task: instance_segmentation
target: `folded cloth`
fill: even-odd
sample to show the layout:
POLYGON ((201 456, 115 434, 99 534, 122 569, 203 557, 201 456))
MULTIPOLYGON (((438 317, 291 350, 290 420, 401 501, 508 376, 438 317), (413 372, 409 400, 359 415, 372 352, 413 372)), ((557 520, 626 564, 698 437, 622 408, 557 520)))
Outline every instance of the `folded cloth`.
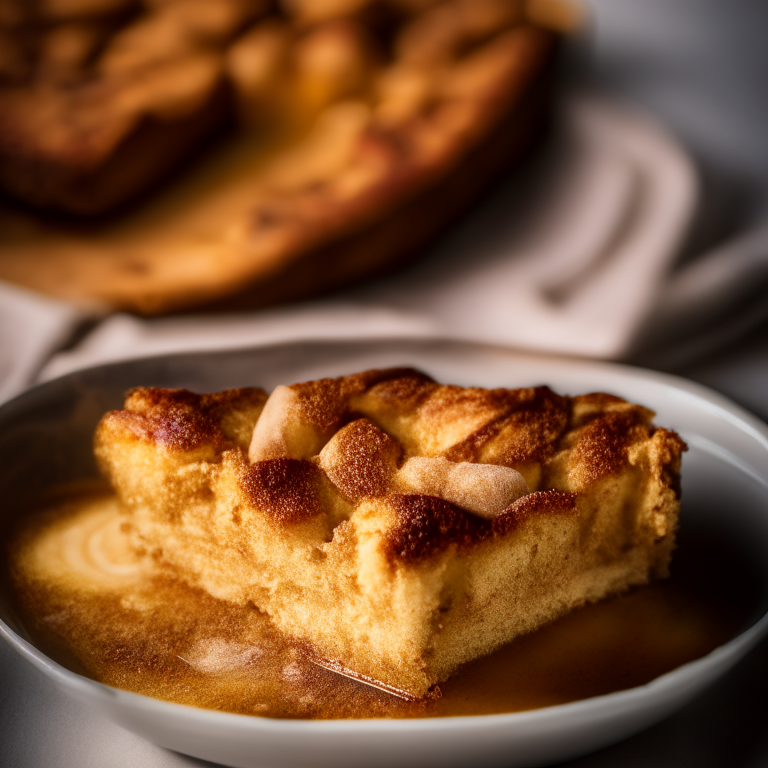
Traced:
MULTIPOLYGON (((493 194, 413 267, 383 281, 310 303, 240 315, 193 316, 144 320, 122 314, 106 317, 78 342, 52 356, 36 378, 43 380, 99 362, 184 350, 232 348, 310 338, 451 337, 548 352, 608 359, 630 359, 651 348, 678 357, 685 348, 702 354, 768 313, 764 302, 745 301, 768 282, 768 230, 751 234, 682 265, 676 263, 697 211, 698 179, 687 153, 669 134, 645 116, 594 94, 576 93, 562 98, 553 134, 542 153, 493 194)), ((16 329, 2 350, 6 395, 34 377, 36 365, 29 365, 30 349, 42 356, 88 313, 61 306, 55 331, 43 323, 21 328, 18 309, 3 310, 2 324, 16 329)), ((48 312, 54 303, 38 297, 27 297, 31 307, 38 303, 48 312)), ((0 303, 10 289, 1 288, 0 303)))

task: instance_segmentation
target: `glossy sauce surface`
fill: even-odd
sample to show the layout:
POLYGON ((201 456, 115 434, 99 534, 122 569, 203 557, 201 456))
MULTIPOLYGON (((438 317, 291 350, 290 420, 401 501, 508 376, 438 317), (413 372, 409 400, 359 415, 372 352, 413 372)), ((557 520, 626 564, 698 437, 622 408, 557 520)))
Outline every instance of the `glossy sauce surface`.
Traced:
POLYGON ((512 712, 563 703, 640 685, 707 653, 730 639, 742 628, 751 599, 743 587, 749 578, 738 558, 719 543, 690 532, 674 555, 671 579, 581 609, 466 666, 426 701, 409 702, 317 666, 300 646, 281 637, 256 607, 231 606, 179 581, 130 551, 115 500, 110 495, 83 492, 61 499, 27 518, 30 522, 13 538, 9 555, 11 584, 17 611, 32 640, 42 651, 72 670, 109 685, 179 703, 237 713, 286 718, 434 717, 512 712))

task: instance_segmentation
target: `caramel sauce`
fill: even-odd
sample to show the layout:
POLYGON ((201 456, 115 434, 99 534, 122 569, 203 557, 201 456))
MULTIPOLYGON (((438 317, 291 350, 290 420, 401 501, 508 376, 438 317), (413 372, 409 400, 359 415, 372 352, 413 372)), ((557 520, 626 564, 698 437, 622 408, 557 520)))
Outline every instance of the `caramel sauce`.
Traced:
POLYGON ((129 548, 116 502, 109 494, 79 494, 26 517, 29 522, 12 539, 9 573, 15 608, 36 647, 69 669, 106 684, 173 702, 229 712, 280 718, 405 718, 508 713, 564 703, 640 685, 705 654, 732 638, 744 626, 752 599, 744 587, 751 582, 740 559, 722 544, 694 531, 684 531, 669 579, 583 608, 468 665, 425 701, 409 702, 316 665, 302 647, 281 637, 257 607, 231 605, 178 581, 154 564, 138 558, 129 548))

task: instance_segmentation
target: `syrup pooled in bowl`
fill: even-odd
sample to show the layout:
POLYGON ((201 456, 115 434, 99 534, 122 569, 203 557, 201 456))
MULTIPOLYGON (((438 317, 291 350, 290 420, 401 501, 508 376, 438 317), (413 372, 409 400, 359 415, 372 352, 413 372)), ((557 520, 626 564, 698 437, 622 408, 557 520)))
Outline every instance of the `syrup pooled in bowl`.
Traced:
POLYGON ((683 530, 670 578, 580 609, 469 664, 423 701, 408 701, 321 667, 304 647, 280 635, 257 607, 232 605, 186 584, 130 549, 115 498, 105 491, 64 492, 44 509, 25 515, 27 523, 14 537, 10 553, 10 587, 17 612, 35 646, 65 667, 102 683, 172 702, 228 712, 269 717, 311 719, 436 717, 508 713, 561 704, 641 685, 687 662, 700 658, 736 635, 744 627, 752 597, 745 588, 751 581, 739 556, 695 529, 683 530), (715 552, 719 566, 715 575, 711 567, 715 552))

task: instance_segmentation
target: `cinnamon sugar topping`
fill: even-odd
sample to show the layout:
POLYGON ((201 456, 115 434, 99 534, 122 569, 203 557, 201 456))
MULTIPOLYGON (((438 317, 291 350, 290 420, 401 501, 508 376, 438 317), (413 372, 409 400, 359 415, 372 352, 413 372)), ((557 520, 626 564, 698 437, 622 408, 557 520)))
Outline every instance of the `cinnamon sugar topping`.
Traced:
POLYGON ((275 522, 283 524, 292 524, 319 515, 323 512, 322 493, 323 474, 313 463, 303 460, 283 458, 257 462, 248 468, 241 479, 242 486, 250 502, 256 507, 262 510, 275 522))
POLYGON ((377 497, 386 495, 391 485, 402 451, 398 443, 367 419, 361 417, 342 428, 325 446, 319 456, 319 465, 342 494, 351 500, 357 500, 366 497, 377 497))

